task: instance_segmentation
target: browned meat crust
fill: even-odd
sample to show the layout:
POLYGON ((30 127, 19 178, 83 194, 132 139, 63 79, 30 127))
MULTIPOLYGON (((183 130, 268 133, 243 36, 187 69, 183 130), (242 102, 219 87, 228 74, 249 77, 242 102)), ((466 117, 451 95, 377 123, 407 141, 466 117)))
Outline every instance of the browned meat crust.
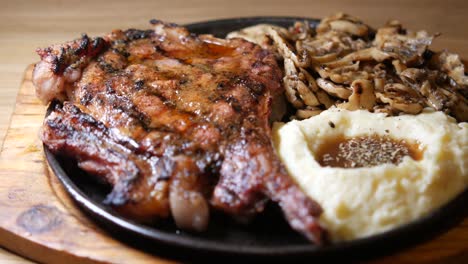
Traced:
POLYGON ((322 230, 316 218, 321 212, 321 207, 305 196, 287 174, 275 153, 271 143, 269 121, 272 98, 283 92, 281 82, 282 75, 273 55, 256 45, 239 39, 223 40, 208 36, 194 36, 184 28, 152 20, 155 30, 116 30, 102 39, 90 39, 85 36, 80 40, 38 51, 42 60, 36 66, 33 78, 39 97, 46 102, 53 99, 64 100, 63 106, 58 106, 45 120, 42 135, 43 141, 53 152, 75 158, 82 169, 112 185, 113 189, 105 201, 124 214, 145 221, 172 215, 180 227, 202 230, 207 226, 210 206, 237 217, 250 217, 262 211, 268 199, 278 202, 292 227, 317 243, 322 241, 322 230))

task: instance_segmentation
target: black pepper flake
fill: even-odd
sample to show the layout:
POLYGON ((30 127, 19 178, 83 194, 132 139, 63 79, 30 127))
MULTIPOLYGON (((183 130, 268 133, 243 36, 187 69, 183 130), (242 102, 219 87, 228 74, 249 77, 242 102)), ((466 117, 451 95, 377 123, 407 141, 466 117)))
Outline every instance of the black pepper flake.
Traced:
POLYGON ((335 128, 335 124, 331 121, 328 122, 328 123, 331 128, 335 128))

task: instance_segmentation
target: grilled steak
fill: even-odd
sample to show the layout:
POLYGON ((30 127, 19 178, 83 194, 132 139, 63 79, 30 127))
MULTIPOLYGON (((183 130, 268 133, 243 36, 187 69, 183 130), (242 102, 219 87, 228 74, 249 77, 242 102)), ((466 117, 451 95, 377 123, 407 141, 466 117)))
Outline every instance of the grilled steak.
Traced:
POLYGON ((305 196, 287 174, 271 145, 269 119, 273 98, 283 93, 281 82, 282 74, 272 54, 256 45, 240 39, 224 40, 207 35, 195 36, 182 27, 153 20, 154 30, 117 30, 102 38, 90 38, 84 35, 81 39, 37 51, 42 59, 35 67, 33 79, 38 97, 47 102, 54 100, 62 101, 45 120, 42 132, 42 140, 52 152, 75 159, 81 169, 113 186, 105 201, 123 214, 142 221, 172 216, 179 227, 200 230, 206 229, 210 207, 237 217, 250 217, 262 211, 267 201, 272 200, 279 204, 291 226, 311 240, 320 243, 322 238, 322 231, 316 218, 321 212, 320 206, 305 196))

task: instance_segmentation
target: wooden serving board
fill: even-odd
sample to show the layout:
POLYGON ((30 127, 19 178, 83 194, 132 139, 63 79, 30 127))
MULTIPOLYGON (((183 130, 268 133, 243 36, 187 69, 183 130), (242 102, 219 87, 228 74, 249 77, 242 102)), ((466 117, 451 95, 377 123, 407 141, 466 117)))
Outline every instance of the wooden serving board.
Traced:
MULTIPOLYGON (((41 143, 37 135, 43 120, 46 108, 35 98, 33 86, 31 82, 32 65, 26 71, 17 97, 16 104, 0 155, 0 245, 31 259, 48 263, 165 263, 170 261, 157 256, 158 252, 153 255, 140 251, 114 239, 98 227, 79 210, 68 196, 45 162, 41 143)), ((464 260, 468 261, 468 218, 458 226, 434 240, 392 256, 373 261, 377 263, 435 263, 459 263, 464 260)))

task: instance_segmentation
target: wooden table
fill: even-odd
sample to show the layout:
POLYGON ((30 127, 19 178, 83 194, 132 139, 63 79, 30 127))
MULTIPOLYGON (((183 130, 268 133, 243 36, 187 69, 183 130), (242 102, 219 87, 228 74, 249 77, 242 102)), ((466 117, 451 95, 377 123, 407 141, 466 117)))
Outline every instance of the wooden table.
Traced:
MULTIPOLYGON (((102 34, 114 28, 148 28, 147 20, 155 18, 178 23, 183 23, 220 18, 244 16, 275 15, 302 16, 320 18, 338 11, 343 11, 359 17, 374 26, 382 25, 389 19, 398 19, 411 29, 425 29, 433 33, 438 32, 443 33, 433 44, 434 49, 446 48, 468 58, 468 15, 468 2, 461 0, 437 0, 415 1, 393 0, 378 1, 374 0, 364 0, 341 2, 336 0, 320 1, 296 0, 279 1, 273 0, 250 0, 223 1, 211 0, 193 1, 173 0, 151 1, 123 1, 119 0, 105 1, 75 0, 67 1, 63 0, 31 1, 17 0, 19 1, 2 1, 0 9, 0 112, 0 143, 3 141, 23 73, 27 65, 39 60, 34 51, 37 47, 45 47, 52 43, 58 43, 78 37, 85 32, 93 36, 102 34)), ((379 263, 391 263, 396 261, 412 263, 423 261, 427 263, 455 263, 468 262, 468 221, 466 221, 448 233, 432 241, 393 256, 375 261, 379 263), (433 254, 443 249, 445 254, 433 254), (460 241, 466 244, 460 246, 460 241)), ((29 261, 0 248, 0 263, 28 263, 29 261)))

